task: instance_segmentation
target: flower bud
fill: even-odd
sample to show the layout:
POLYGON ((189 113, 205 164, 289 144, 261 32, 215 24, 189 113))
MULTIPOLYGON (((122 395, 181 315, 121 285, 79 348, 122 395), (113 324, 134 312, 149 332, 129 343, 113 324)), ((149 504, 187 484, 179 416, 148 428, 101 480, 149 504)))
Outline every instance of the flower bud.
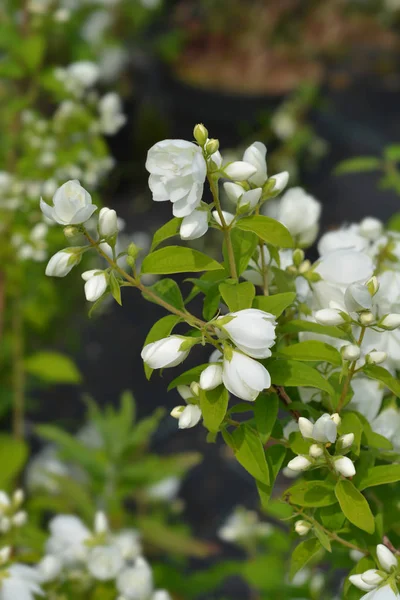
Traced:
POLYGON ((366 355, 366 363, 369 364, 380 364, 384 362, 387 358, 387 353, 383 351, 373 351, 366 355))
MULTIPOLYGON (((224 219, 225 225, 229 226, 233 221, 235 217, 236 216, 227 211, 221 211, 224 219)), ((222 226, 222 222, 219 214, 216 210, 211 212, 214 219, 221 228, 222 226)))
POLYGON ((106 515, 103 511, 97 511, 95 515, 94 528, 94 530, 96 534, 101 535, 107 533, 109 529, 107 516, 106 515))
POLYGON ((305 254, 303 250, 299 248, 298 248, 294 250, 293 255, 293 264, 298 268, 300 265, 304 260, 305 254))
POLYGON ((177 390, 181 397, 186 401, 192 398, 193 398, 194 395, 191 389, 188 385, 179 385, 178 387, 177 385, 177 390))
POLYGON ((98 227, 100 236, 103 238, 113 237, 118 231, 117 215, 115 210, 105 207, 100 210, 99 217, 98 227))
POLYGON ((363 591, 370 591, 375 589, 376 587, 375 585, 371 585, 364 582, 361 574, 357 574, 353 575, 349 575, 349 581, 355 586, 359 589, 363 591))
POLYGON ((341 352, 343 359, 347 361, 357 361, 360 356, 361 352, 359 347, 355 344, 349 344, 347 345, 342 347, 341 352))
POLYGON ((342 325, 345 321, 340 311, 336 309, 326 308, 327 309, 318 310, 315 314, 315 319, 318 323, 322 325, 335 326, 342 325))
POLYGON ((350 433, 340 436, 337 442, 338 447, 342 450, 346 449, 350 447, 351 447, 354 442, 354 437, 355 439, 354 433, 350 433))
POLYGON ((185 429, 194 427, 200 420, 202 416, 201 410, 198 405, 188 404, 181 413, 178 420, 178 425, 179 429, 185 429))
POLYGON ((60 277, 64 277, 71 271, 74 266, 80 262, 81 258, 81 253, 73 250, 66 249, 56 253, 56 254, 51 257, 46 267, 45 274, 48 276, 60 277))
POLYGON ((386 315, 379 321, 378 326, 379 326, 384 329, 389 330, 393 330, 399 327, 400 327, 400 314, 390 313, 386 315))
POLYGON ((27 511, 18 511, 11 519, 12 525, 16 527, 22 527, 26 524, 28 520, 28 516, 26 512, 27 511))
POLYGON ((341 418, 339 414, 337 413, 333 413, 330 417, 331 420, 338 426, 340 426, 341 422, 341 418))
POLYGON ((379 220, 375 218, 371 217, 365 217, 359 225, 359 233, 364 237, 372 241, 377 240, 381 234, 383 229, 383 223, 379 220))
POLYGON ((41 560, 37 566, 37 568, 41 583, 47 583, 53 581, 57 578, 61 571, 62 567, 62 563, 60 559, 56 556, 52 555, 47 555, 41 560))
POLYGON ((81 274, 82 279, 86 282, 84 288, 86 299, 90 302, 95 302, 103 295, 107 288, 108 283, 106 275, 104 271, 94 270, 90 270, 85 272, 81 274))
POLYGON ((376 276, 373 276, 367 281, 366 286, 371 296, 373 296, 378 292, 380 285, 376 276))
POLYGON ((398 568, 398 561, 396 557, 386 546, 382 544, 378 544, 376 549, 377 553, 377 558, 380 565, 382 569, 389 573, 394 568, 398 568))
POLYGON ((309 451, 309 455, 313 458, 320 458, 323 454, 323 450, 320 446, 316 444, 312 444, 310 447, 309 451))
POLYGON ((310 269, 311 268, 311 264, 310 260, 306 259, 300 264, 298 269, 299 273, 299 274, 303 274, 307 273, 310 269))
POLYGON ((141 356, 145 363, 152 369, 165 368, 176 366, 185 360, 189 353, 190 348, 182 350, 181 347, 183 343, 190 339, 177 335, 173 335, 146 345, 141 352, 141 356))
POLYGON ((11 554, 12 551, 10 546, 4 546, 0 551, 0 565, 4 565, 5 564, 10 560, 11 554))
POLYGON ((233 180, 239 181, 243 181, 248 179, 258 171, 252 164, 242 161, 234 161, 228 165, 224 168, 224 172, 226 176, 233 180))
POLYGON ((311 467, 313 463, 307 457, 299 455, 290 461, 289 462, 287 466, 293 471, 304 471, 310 468, 311 467))
POLYGON ((312 438, 313 430, 313 423, 308 419, 304 417, 300 417, 298 421, 298 425, 300 430, 300 432, 304 438, 309 439, 307 438, 312 438))
POLYGON ((137 257, 140 252, 140 248, 139 248, 132 242, 131 242, 128 247, 128 256, 133 258, 134 259, 137 257))
POLYGON ((364 311, 366 312, 362 312, 359 316, 359 321, 362 326, 369 326, 375 322, 375 318, 372 312, 370 311, 364 311))
POLYGON ((174 418, 175 419, 179 419, 182 413, 185 409, 186 407, 181 405, 173 408, 170 413, 170 416, 174 418))
POLYGON ((383 578, 379 573, 377 569, 370 569, 361 574, 362 581, 363 580, 367 585, 378 586, 382 582, 383 578))
POLYGON ((268 183, 270 186, 269 191, 276 193, 282 192, 286 187, 289 180, 289 175, 288 171, 284 171, 279 173, 268 179, 268 183))
POLYGON ((192 382, 190 385, 190 389, 192 393, 192 397, 198 397, 200 393, 200 388, 199 383, 195 382, 192 382))
POLYGON ((189 215, 183 218, 180 228, 180 236, 182 240, 192 240, 197 239, 201 237, 207 232, 208 228, 208 211, 196 209, 189 215))
POLYGON ((204 125, 202 124, 197 124, 194 128, 193 132, 194 138, 202 148, 207 141, 208 139, 208 131, 204 125))
POLYGON ((299 536, 305 536, 311 530, 312 526, 310 523, 304 520, 299 520, 295 522, 295 524, 294 529, 299 536))
POLYGON ((24 491, 22 489, 18 489, 14 492, 13 497, 13 502, 16 507, 17 507, 21 506, 24 501, 25 497, 24 491))
POLYGON ((201 373, 200 380, 200 388, 204 390, 212 390, 222 384, 222 366, 218 364, 211 364, 201 373))
POLYGON ((346 308, 349 313, 365 311, 370 309, 372 305, 372 300, 371 295, 367 287, 359 283, 353 283, 348 286, 345 292, 344 300, 346 308))
POLYGON ((219 149, 219 140, 215 139, 210 139, 206 142, 205 147, 205 149, 208 154, 211 155, 215 154, 219 149))
POLYGON ((337 473, 341 474, 345 477, 353 477, 356 472, 353 462, 347 457, 340 456, 334 459, 334 467, 337 473))
POLYGON ((6 509, 10 506, 10 499, 7 493, 1 490, 0 491, 0 513, 6 509))

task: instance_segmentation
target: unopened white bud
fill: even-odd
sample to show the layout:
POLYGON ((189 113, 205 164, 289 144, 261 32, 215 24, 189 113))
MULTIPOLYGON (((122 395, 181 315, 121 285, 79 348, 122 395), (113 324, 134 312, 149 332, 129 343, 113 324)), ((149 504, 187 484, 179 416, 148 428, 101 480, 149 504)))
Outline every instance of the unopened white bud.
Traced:
POLYGON ((345 449, 351 447, 354 442, 354 437, 355 439, 354 433, 349 433, 343 435, 339 437, 338 442, 339 446, 341 449, 345 449))
POLYGON ((372 241, 377 240, 381 234, 383 229, 383 223, 379 220, 373 217, 365 217, 361 222, 359 226, 359 233, 364 237, 372 241))
POLYGON ((211 364, 201 373, 200 380, 200 388, 204 390, 212 390, 222 384, 222 366, 218 364, 211 364))
POLYGON ((353 477, 356 472, 353 461, 347 457, 341 456, 334 459, 334 467, 337 472, 345 477, 353 477))
POLYGON ((353 361, 357 360, 360 356, 361 350, 360 352, 360 348, 356 345, 354 344, 349 344, 343 347, 342 346, 341 352, 343 359, 347 361, 353 361))
POLYGON ((323 450, 320 446, 316 444, 312 444, 309 449, 309 453, 312 458, 320 458, 323 454, 323 450))
POLYGON ((108 526, 108 520, 106 514, 102 511, 98 511, 95 516, 94 529, 95 533, 99 535, 104 534, 108 531, 109 527, 108 526))
POLYGON ((24 502, 25 496, 24 492, 22 489, 18 489, 14 492, 13 497, 13 504, 17 507, 19 507, 24 502))
POLYGON ((77 252, 70 252, 67 250, 61 250, 51 257, 47 265, 45 272, 47 276, 59 277, 63 277, 67 275, 72 269, 81 259, 81 254, 77 252))
POLYGON ((359 321, 362 326, 369 326, 375 322, 375 318, 372 312, 368 311, 365 311, 359 315, 359 321))
POLYGON ((310 260, 306 259, 308 260, 304 260, 300 265, 298 269, 299 273, 300 274, 304 274, 308 272, 312 266, 310 260))
POLYGON ((300 455, 296 457, 289 462, 287 466, 293 471, 304 471, 310 468, 313 463, 309 459, 309 458, 300 455))
POLYGON ((367 585, 378 586, 382 582, 383 578, 379 573, 377 569, 370 569, 361 574, 362 581, 363 580, 367 585))
POLYGON ((312 526, 310 523, 304 520, 297 520, 294 527, 296 532, 299 536, 305 536, 311 530, 312 526))
POLYGON ((8 562, 11 556, 11 554, 12 550, 10 546, 5 546, 7 547, 3 547, 0 551, 0 565, 3 565, 8 562))
POLYGON ((367 281, 366 286, 371 296, 375 295, 379 289, 380 285, 378 280, 376 276, 373 276, 367 281))
POLYGON ((378 544, 376 550, 377 554, 377 558, 380 565, 385 571, 389 573, 394 568, 398 568, 398 562, 396 557, 386 546, 382 544, 378 544))
POLYGON ((258 171, 252 164, 242 161, 236 161, 231 163, 224 168, 225 173, 230 179, 238 181, 243 181, 248 179, 258 171))
POLYGON ((58 577, 61 571, 62 567, 62 563, 60 559, 56 556, 51 555, 47 555, 41 560, 37 566, 37 568, 41 583, 47 583, 53 581, 58 577))
POLYGON ((99 217, 98 227, 100 236, 107 238, 115 235, 118 231, 118 224, 117 215, 115 210, 105 207, 100 210, 99 217))
POLYGON ((400 314, 390 313, 385 316, 379 321, 378 326, 379 326, 387 330, 392 330, 397 328, 400 327, 400 314))
POLYGON ((308 419, 304 417, 300 417, 298 421, 298 425, 303 438, 312 438, 313 430, 313 423, 308 419))
POLYGON ((366 355, 366 363, 369 364, 380 364, 384 362, 387 358, 387 353, 383 351, 373 351, 366 355))
POLYGON ((339 414, 337 413, 333 413, 330 417, 333 422, 338 426, 340 426, 341 422, 341 418, 339 414))
POLYGON ((190 385, 190 389, 194 397, 195 396, 199 396, 200 392, 200 386, 198 382, 192 382, 190 385))
POLYGON ((12 524, 16 527, 20 527, 24 526, 27 522, 28 520, 28 516, 26 512, 27 511, 19 511, 11 518, 12 524))
POLYGON ((171 416, 176 419, 179 419, 182 413, 185 409, 186 407, 181 405, 173 408, 170 413, 171 416))
POLYGON ((315 314, 315 319, 319 324, 331 326, 335 326, 342 325, 345 321, 340 311, 336 309, 328 308, 326 309, 318 310, 315 314))

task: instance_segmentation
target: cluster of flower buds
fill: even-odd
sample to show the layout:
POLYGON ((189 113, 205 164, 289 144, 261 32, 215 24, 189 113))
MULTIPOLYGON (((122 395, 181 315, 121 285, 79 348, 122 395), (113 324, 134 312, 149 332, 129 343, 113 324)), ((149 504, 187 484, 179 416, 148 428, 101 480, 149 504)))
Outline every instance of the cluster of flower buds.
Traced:
POLYGON ((366 600, 398 600, 399 596, 398 586, 400 583, 400 567, 398 559, 386 545, 379 544, 376 549, 376 553, 379 569, 369 569, 363 573, 349 576, 350 582, 359 589, 368 593, 362 597, 366 600))
POLYGON ((299 455, 293 459, 287 464, 290 470, 299 472, 307 470, 313 467, 325 467, 332 468, 336 473, 345 477, 353 477, 356 473, 354 465, 351 459, 342 455, 347 451, 349 451, 354 441, 354 433, 349 433, 342 435, 338 438, 338 434, 337 430, 341 423, 340 416, 336 413, 330 415, 325 413, 313 424, 309 419, 302 417, 299 418, 298 424, 301 434, 305 440, 312 440, 308 455, 299 455), (335 455, 331 455, 328 449, 335 443, 335 455))
POLYGON ((13 528, 19 528, 25 525, 28 519, 26 511, 20 509, 24 501, 24 494, 22 490, 18 489, 13 494, 11 498, 5 491, 0 491, 0 532, 4 534, 9 532, 13 528))

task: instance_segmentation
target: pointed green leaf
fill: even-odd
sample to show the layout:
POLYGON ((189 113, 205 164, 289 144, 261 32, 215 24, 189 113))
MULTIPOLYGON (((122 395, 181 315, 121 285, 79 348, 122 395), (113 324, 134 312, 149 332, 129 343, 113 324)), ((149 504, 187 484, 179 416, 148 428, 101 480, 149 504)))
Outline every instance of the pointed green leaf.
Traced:
POLYGON ((175 388, 180 385, 189 385, 193 382, 197 382, 198 381, 203 370, 210 365, 206 364, 199 365, 185 372, 174 379, 169 385, 167 389, 169 391, 175 388))
POLYGON ((182 220, 183 219, 174 217, 166 223, 156 231, 153 237, 151 248, 151 252, 153 252, 159 244, 168 239, 178 234, 182 220))
POLYGON ((229 394, 224 386, 221 385, 213 390, 200 390, 200 406, 202 413, 204 425, 211 432, 218 432, 220 426, 226 414, 229 398, 229 394))
POLYGON ((396 396, 400 398, 400 382, 398 379, 391 375, 391 373, 384 368, 380 366, 376 365, 365 365, 363 368, 363 372, 370 378, 377 380, 381 382, 393 392, 396 396))
POLYGON ((269 217, 260 215, 254 215, 238 220, 234 227, 244 231, 250 231, 254 233, 265 242, 274 246, 278 246, 282 248, 293 248, 293 239, 286 227, 278 221, 269 217))
POLYGON ((109 278, 109 282, 110 290, 112 295, 119 305, 122 305, 121 295, 120 282, 116 277, 114 273, 112 272, 111 271, 109 278))
POLYGON ((272 314, 278 317, 283 313, 285 309, 289 307, 294 301, 296 297, 296 292, 285 292, 283 293, 276 294, 269 296, 255 296, 253 303, 253 308, 256 308, 272 314))
POLYGON ((338 175, 361 172, 374 171, 381 169, 383 164, 381 159, 376 157, 368 156, 361 156, 348 159, 340 162, 335 168, 335 174, 338 175))
POLYGON ((221 283, 219 286, 219 290, 224 301, 228 307, 230 312, 246 309, 251 307, 255 293, 255 286, 250 282, 246 282, 230 284, 228 283, 221 283))
POLYGON ((315 340, 310 340, 301 342, 279 349, 279 354, 285 357, 301 361, 318 362, 327 362, 336 366, 340 366, 342 364, 342 360, 340 352, 332 346, 324 342, 315 340))
POLYGON ((381 485, 385 484, 394 483, 400 481, 400 464, 389 464, 387 465, 383 465, 375 466, 369 469, 366 476, 362 478, 362 479, 358 487, 361 491, 367 488, 381 485))
POLYGON ((247 424, 242 424, 235 430, 231 434, 234 445, 234 452, 237 460, 254 478, 264 483, 268 484, 270 480, 268 467, 263 446, 259 436, 257 432, 247 424))
POLYGON ((266 483, 256 480, 257 487, 261 502, 262 508, 267 509, 270 499, 276 478, 281 468, 286 455, 286 448, 280 444, 276 444, 268 447, 265 451, 265 455, 266 457, 270 475, 270 479, 269 483, 266 483))
POLYGON ((375 523, 373 515, 367 501, 360 491, 354 486, 352 482, 346 479, 338 481, 335 489, 335 493, 341 508, 346 517, 352 524, 366 532, 372 534, 375 529, 375 523))
MULTIPOLYGON (((181 292, 179 287, 177 283, 173 280, 169 278, 163 278, 148 288, 153 291, 156 295, 176 308, 176 309, 184 311, 185 307, 181 292)), ((153 302, 156 302, 149 295, 144 292, 143 295, 146 300, 153 302)))
POLYGON ((291 560, 290 571, 290 579, 293 580, 294 576, 309 563, 309 561, 319 553, 321 549, 321 545, 318 539, 314 538, 303 541, 297 545, 292 554, 291 560))
POLYGON ((68 356, 55 352, 39 352, 29 357, 25 361, 25 368, 26 372, 46 382, 53 383, 77 384, 81 382, 81 375, 74 363, 68 356))
POLYGON ((336 503, 337 499, 335 495, 335 490, 332 483, 321 481, 303 481, 294 485, 285 492, 283 496, 287 497, 290 503, 300 506, 309 507, 320 507, 329 506, 336 503))
MULTIPOLYGON (((238 275, 241 275, 246 269, 250 260, 252 257, 258 244, 258 239, 256 235, 248 231, 241 231, 237 229, 233 229, 230 233, 234 256, 238 275)), ((227 270, 229 271, 229 259, 225 242, 223 243, 223 250, 224 262, 227 270)))
POLYGON ((278 415, 279 401, 277 394, 272 394, 268 395, 261 393, 257 398, 254 404, 254 413, 256 426, 263 444, 265 445, 270 436, 278 415))
POLYGON ((296 387, 300 386, 313 387, 326 391, 328 394, 333 395, 334 391, 330 383, 322 376, 320 372, 310 366, 299 361, 291 360, 275 360, 267 363, 267 368, 271 376, 272 384, 290 387, 296 387))
POLYGON ((327 326, 314 323, 310 321, 302 320, 293 320, 288 323, 281 326, 281 331, 284 333, 294 333, 309 332, 332 337, 344 339, 348 339, 348 335, 343 331, 337 327, 333 326, 327 326))
POLYGON ((153 252, 145 257, 142 264, 141 272, 155 274, 168 274, 220 270, 221 266, 219 263, 205 254, 191 248, 176 246, 168 246, 153 252))

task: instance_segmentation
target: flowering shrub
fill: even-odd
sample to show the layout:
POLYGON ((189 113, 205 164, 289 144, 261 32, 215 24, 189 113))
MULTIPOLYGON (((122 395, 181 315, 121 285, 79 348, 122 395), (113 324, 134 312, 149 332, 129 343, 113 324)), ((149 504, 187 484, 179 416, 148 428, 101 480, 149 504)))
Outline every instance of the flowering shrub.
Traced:
MULTIPOLYGON (((148 379, 156 369, 177 367, 200 345, 210 347, 210 361, 179 374, 169 386, 177 389, 184 403, 171 412, 181 429, 203 424, 210 443, 221 437, 239 462, 254 479, 263 509, 268 512, 277 474, 301 478, 282 493, 281 501, 297 535, 304 536, 291 555, 290 578, 294 578, 307 564, 331 563, 333 568, 343 567, 343 554, 356 553, 357 562, 340 593, 346 598, 399 599, 398 530, 396 484, 400 481, 398 411, 396 399, 400 394, 396 373, 400 368, 400 313, 398 296, 400 236, 372 217, 323 236, 318 243, 320 258, 312 264, 303 251, 317 238, 320 204, 299 187, 283 192, 289 181, 286 172, 268 176, 265 145, 257 141, 250 146, 240 161, 224 162, 217 139, 210 139, 204 125, 194 127, 194 141, 168 140, 157 143, 148 152, 149 185, 155 201, 171 201, 174 217, 155 233, 150 253, 137 265, 140 249, 134 244, 117 253, 118 225, 115 211, 104 208, 100 213, 95 234, 85 223, 95 209, 86 190, 76 182, 66 182, 55 194, 53 207, 42 202, 44 215, 66 226, 65 233, 80 242, 53 255, 47 267, 47 275, 66 276, 88 251, 98 252, 107 265, 104 269, 84 273, 86 299, 97 304, 110 294, 121 304, 121 287, 132 287, 170 312, 154 324, 145 341, 142 355, 148 379), (210 227, 222 232, 222 260, 182 245, 163 244, 175 235, 186 241, 205 235, 210 227), (169 275, 180 273, 202 273, 189 279, 192 288, 185 300, 177 283, 169 276, 148 287, 142 281, 144 274, 169 275), (203 295, 202 317, 191 313, 190 301, 203 295), (219 185, 221 181, 232 210, 222 210, 219 185), (206 203, 204 191, 207 179, 212 199, 206 203), (124 256, 127 267, 119 266, 124 256)), ((233 532, 235 520, 221 530, 225 539, 242 536, 233 532)))

